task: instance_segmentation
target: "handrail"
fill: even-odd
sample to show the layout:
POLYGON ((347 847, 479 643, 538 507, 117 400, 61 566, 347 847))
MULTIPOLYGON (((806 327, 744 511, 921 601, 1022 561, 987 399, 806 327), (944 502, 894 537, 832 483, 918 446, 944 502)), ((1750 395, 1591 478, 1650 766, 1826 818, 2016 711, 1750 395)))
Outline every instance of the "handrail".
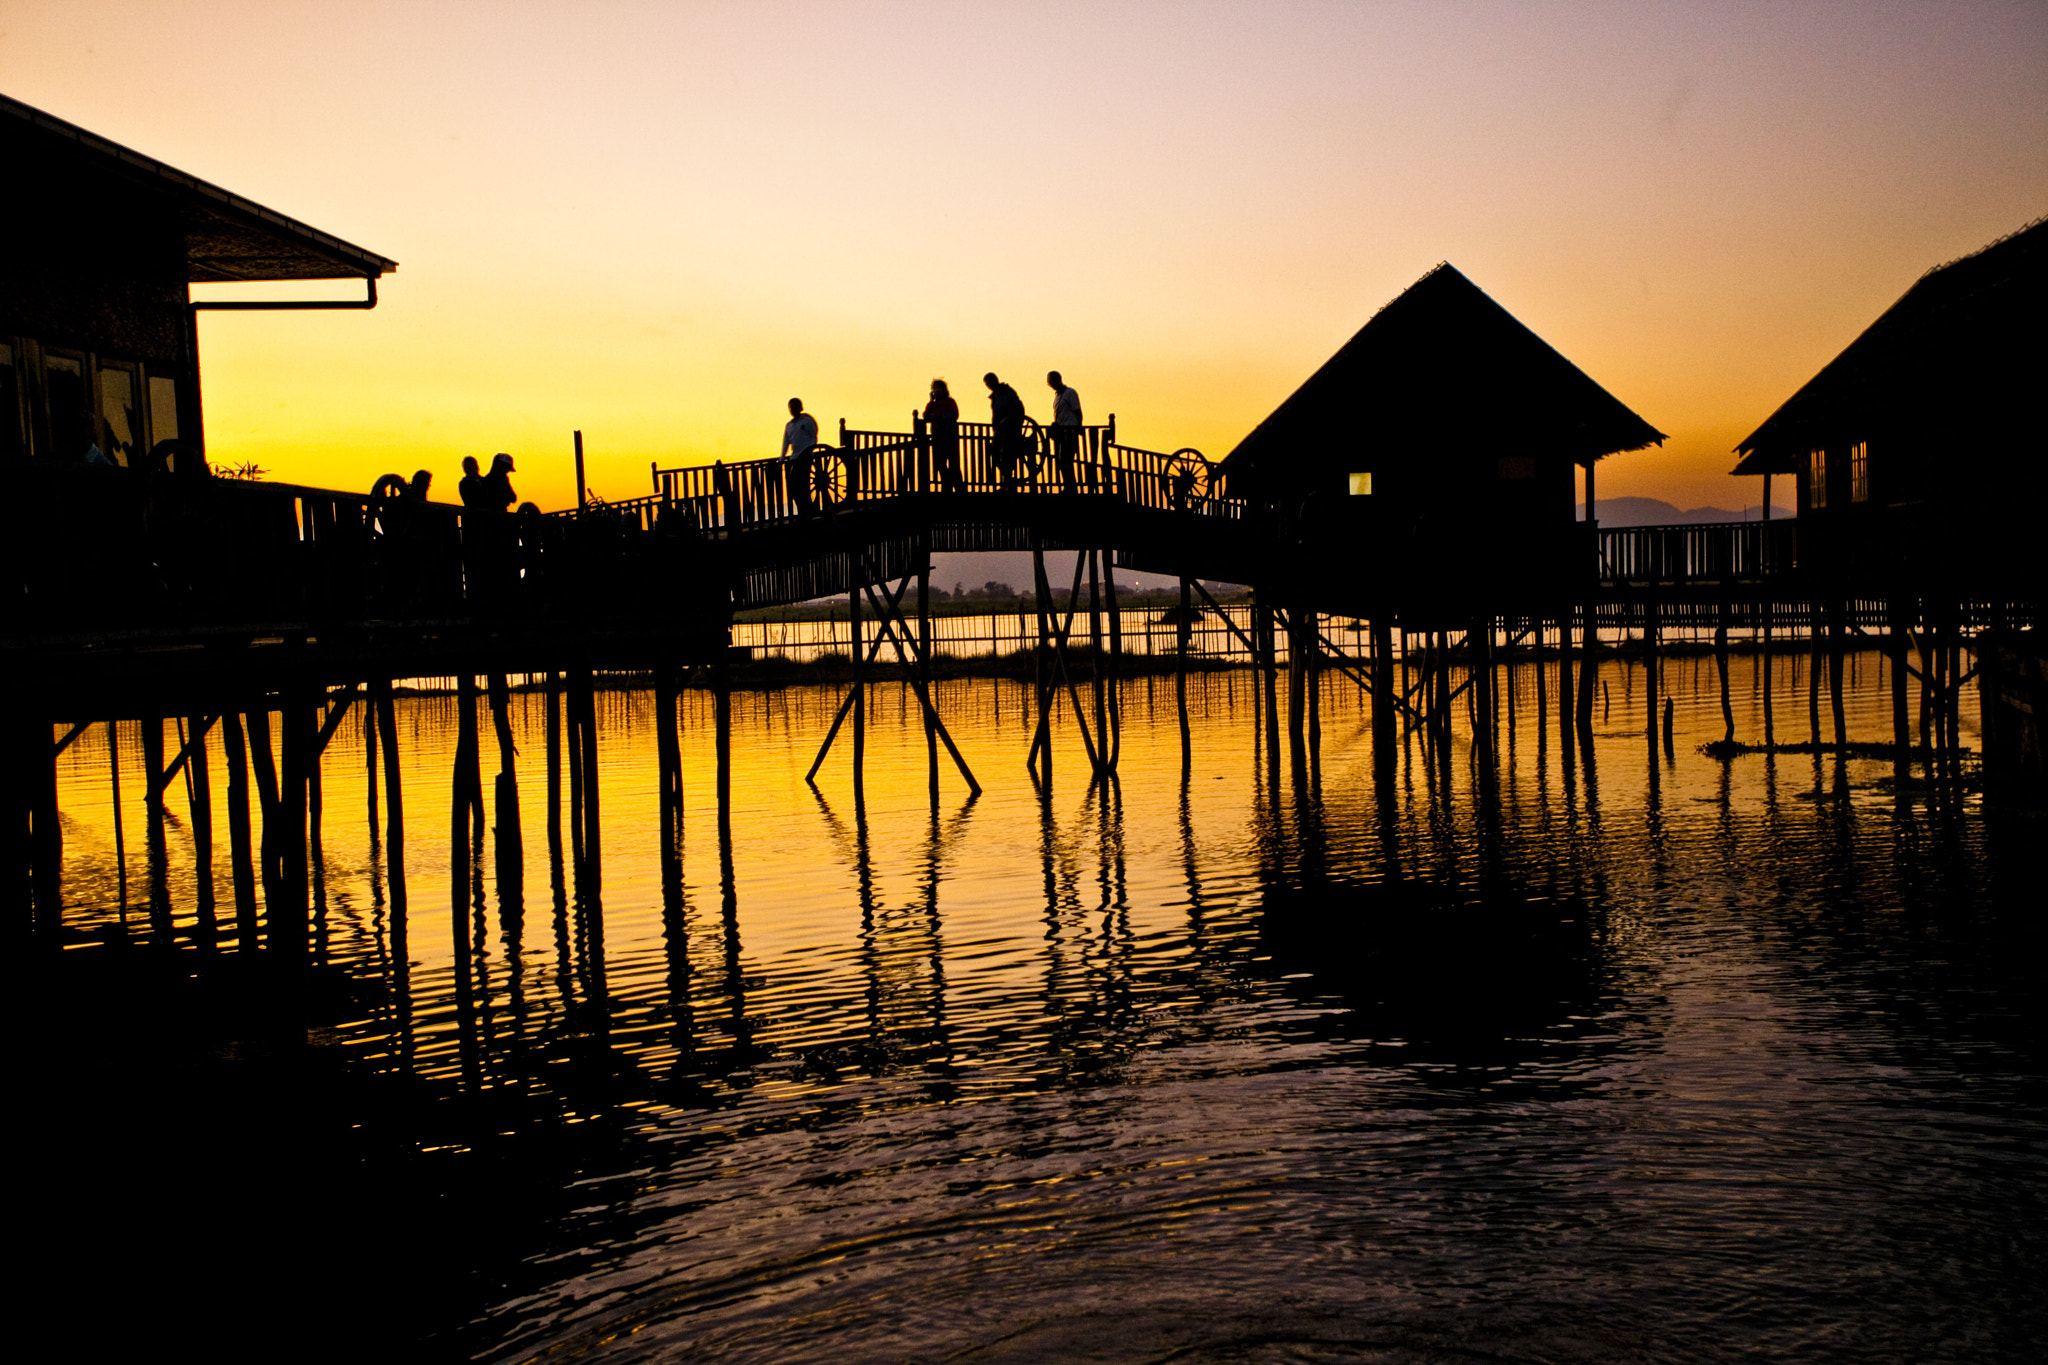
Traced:
POLYGON ((1665 585, 1713 583, 1749 583, 1786 574, 1795 566, 1798 523, 1794 520, 1776 520, 1603 528, 1597 528, 1598 576, 1601 582, 1616 584, 1665 585))

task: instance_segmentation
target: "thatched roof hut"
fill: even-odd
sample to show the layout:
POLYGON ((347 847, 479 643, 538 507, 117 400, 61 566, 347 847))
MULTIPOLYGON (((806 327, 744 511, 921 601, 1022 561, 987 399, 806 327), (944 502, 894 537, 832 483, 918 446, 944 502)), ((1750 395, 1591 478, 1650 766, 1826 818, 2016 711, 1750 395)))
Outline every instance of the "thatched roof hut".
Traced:
POLYGON ((1360 612, 1387 611, 1437 615, 1521 603, 1553 605, 1594 572, 1594 550, 1575 521, 1575 472, 1613 453, 1659 444, 1665 436, 1596 383, 1450 265, 1443 263, 1386 306, 1240 443, 1220 466, 1228 488, 1298 529, 1295 589, 1360 612))
POLYGON ((1793 473, 1797 476, 1801 567, 1881 592, 1915 581, 1948 579, 1968 590, 1996 594, 2014 591, 2008 570, 2040 587, 2039 565, 2026 572, 2030 548, 2048 511, 2048 462, 2042 461, 2042 376, 2048 373, 2048 219, 2043 219, 1968 256, 1931 270, 1740 444, 1736 474, 1793 473))
POLYGON ((1446 262, 1385 306, 1231 452, 1222 465, 1234 488, 1245 491, 1305 488, 1358 471, 1426 464, 1459 454, 1555 458, 1585 466, 1610 454, 1660 444, 1665 436, 1624 405, 1446 262))

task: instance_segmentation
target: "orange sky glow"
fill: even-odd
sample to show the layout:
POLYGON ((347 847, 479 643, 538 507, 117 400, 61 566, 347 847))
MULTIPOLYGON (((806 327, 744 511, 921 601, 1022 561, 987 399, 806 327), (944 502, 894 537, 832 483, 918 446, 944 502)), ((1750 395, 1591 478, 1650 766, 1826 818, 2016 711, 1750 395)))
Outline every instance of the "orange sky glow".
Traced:
POLYGON ((1134 445, 1224 454, 1382 304, 1446 259, 1672 439, 1602 464, 1600 493, 1739 507, 1759 490, 1727 477, 1732 446, 1924 272, 2048 213, 2048 5, 669 4, 580 6, 269 3, 61 5, 23 0, 0 17, 0 90, 401 262, 373 313, 206 314, 201 323, 209 454, 296 481, 364 489, 385 470, 435 469, 448 499, 461 455, 513 452, 521 495, 553 508, 573 501, 569 431, 585 431, 593 490, 612 498, 648 492, 648 466, 772 456, 791 394, 833 427, 902 429, 933 374, 951 378, 969 416, 982 416, 980 373, 1001 371, 1043 418, 1054 367, 1134 445))

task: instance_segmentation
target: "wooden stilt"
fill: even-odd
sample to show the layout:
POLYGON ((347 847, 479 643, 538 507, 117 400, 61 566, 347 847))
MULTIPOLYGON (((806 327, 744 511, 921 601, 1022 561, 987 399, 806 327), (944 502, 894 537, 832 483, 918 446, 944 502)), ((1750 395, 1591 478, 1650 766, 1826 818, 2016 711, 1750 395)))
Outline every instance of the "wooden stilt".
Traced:
POLYGON ((1493 623, 1491 616, 1481 616, 1466 634, 1472 687, 1473 741, 1483 780, 1491 777, 1496 747, 1494 694, 1493 623))
POLYGON ((194 893, 195 933, 206 946, 212 946, 217 932, 216 890, 214 873, 211 774, 205 744, 206 716, 194 716, 192 720, 192 736, 186 769, 194 853, 194 893))
POLYGON ((1292 771, 1305 781, 1307 765, 1307 644, 1303 609, 1298 599, 1290 605, 1285 618, 1285 630, 1289 645, 1289 658, 1287 667, 1289 752, 1292 771))
POLYGON ((1593 720, 1593 701, 1598 679, 1599 662, 1598 611, 1596 602, 1588 601, 1582 608, 1580 638, 1580 667, 1576 717, 1576 727, 1583 735, 1590 737, 1593 720))
POLYGON ((1907 697, 1909 633, 1907 626, 1907 598, 1895 592, 1888 601, 1887 651, 1891 667, 1891 697, 1893 752, 1893 773, 1895 784, 1903 785, 1909 780, 1911 771, 1911 737, 1907 697))
POLYGON ((1825 635, 1822 603, 1817 599, 1809 603, 1808 614, 1809 641, 1808 646, 1808 694, 1811 744, 1817 753, 1821 746, 1820 690, 1824 667, 1824 655, 1823 650, 1825 635))
POLYGON ((662 663, 654 670, 657 746, 657 773, 659 836, 658 846, 665 887, 681 854, 682 816, 681 767, 677 709, 676 670, 672 664, 662 663))
POLYGON ((1774 715, 1774 665, 1773 630, 1775 614, 1775 603, 1767 599, 1760 604, 1761 624, 1761 681, 1765 747, 1769 749, 1775 746, 1774 715))
POLYGON ((258 946, 259 928, 250 803, 250 781, 242 716, 231 709, 224 714, 222 722, 228 779, 227 790, 231 878, 235 903, 237 950, 252 953, 258 946))
POLYGON ((1279 731, 1277 643, 1273 608, 1258 601, 1255 594, 1254 610, 1255 636, 1261 656, 1255 653, 1255 663, 1262 675, 1260 679, 1264 701, 1265 752, 1269 783, 1277 791, 1279 783, 1279 731))
POLYGON ((1191 767, 1191 731, 1187 697, 1187 662, 1191 635, 1193 611, 1191 586, 1187 575, 1180 577, 1180 607, 1176 631, 1176 690, 1177 710, 1182 759, 1184 773, 1191 767))
POLYGON ((713 670, 715 697, 715 737, 717 825, 720 848, 722 883, 727 904, 731 903, 734 880, 731 829, 731 704, 730 665, 722 653, 713 670))
POLYGON ((150 716, 140 721, 145 781, 146 842, 148 874, 148 912, 152 935, 167 940, 172 928, 167 882, 167 847, 164 790, 165 765, 162 717, 150 716))
MULTIPOLYGON (((457 675, 457 743, 450 778, 450 930, 459 1009, 465 1017, 472 1007, 474 983, 469 897, 472 878, 472 778, 477 740, 475 715, 474 678, 465 665, 457 675)), ((468 1027, 461 1028, 466 1071, 468 1067, 468 1027)))
POLYGON ((1656 746, 1662 694, 1661 661, 1659 656, 1660 630, 1659 604, 1646 598, 1640 605, 1645 692, 1646 737, 1653 751, 1656 746))
POLYGON ((1558 619, 1558 702, 1557 725, 1561 766, 1568 775, 1575 761, 1575 713, 1573 639, 1573 613, 1568 605, 1558 619))
POLYGON ((1115 773, 1120 758, 1121 736, 1121 704, 1120 685, 1122 661, 1121 616, 1114 578, 1114 555, 1108 548, 1099 551, 1102 563, 1108 646, 1107 674, 1105 684, 1107 692, 1109 732, 1104 742, 1106 770, 1115 773))
POLYGON ((1050 733, 1051 715, 1056 698, 1052 685, 1052 601, 1049 580, 1045 569, 1043 550, 1033 550, 1033 562, 1038 638, 1034 658, 1034 677, 1037 712, 1033 738, 1027 758, 1027 770, 1036 762, 1040 765, 1037 774, 1042 783, 1050 784, 1052 772, 1052 758, 1050 733))
POLYGON ((1105 645, 1102 611, 1103 606, 1098 568, 1101 551, 1096 550, 1082 551, 1086 560, 1089 596, 1088 617, 1091 652, 1090 663, 1091 697, 1096 735, 1101 741, 1101 757, 1094 766, 1098 774, 1106 770, 1110 740, 1105 679, 1105 645))
MULTIPOLYGON (((578 698, 581 710, 579 732, 582 751, 581 772, 584 788, 582 803, 584 876, 586 889, 586 903, 594 905, 601 886, 601 856, 602 836, 597 727, 594 681, 589 668, 577 672, 578 698)), ((601 947, 602 925, 594 921, 589 931, 601 947)), ((596 959, 601 965, 601 951, 596 959)))
POLYGON ((917 672, 922 684, 923 715, 928 765, 928 795, 935 808, 939 798, 938 723, 935 709, 931 704, 931 694, 934 686, 932 624, 929 593, 930 587, 931 558, 928 543, 921 554, 918 564, 918 653, 917 672))
POLYGON ((494 829, 495 873, 502 913, 516 915, 522 906, 524 858, 516 769, 516 750, 509 717, 509 683, 504 671, 493 671, 487 675, 487 687, 500 765, 494 780, 494 829))
POLYGON ((281 775, 274 833, 266 820, 266 835, 275 850, 279 896, 269 910, 268 951, 301 960, 308 946, 309 914, 309 871, 307 839, 311 767, 318 715, 303 688, 288 685, 281 694, 279 716, 281 775))
POLYGON ((375 744, 382 752, 386 826, 384 844, 390 911, 390 950, 395 980, 402 993, 409 984, 409 931, 405 860, 405 835, 402 782, 395 708, 389 678, 377 678, 370 685, 376 735, 375 744))
POLYGON ((1720 705, 1724 726, 1723 744, 1732 747, 1735 741, 1735 727, 1730 690, 1729 619, 1732 614, 1732 603, 1726 597, 1719 603, 1714 638, 1715 656, 1718 676, 1720 705))
POLYGON ((1834 743, 1837 753, 1845 751, 1847 742, 1844 693, 1845 629, 1846 604, 1838 598, 1829 603, 1829 657, 1831 713, 1834 743))
POLYGON ((850 656, 854 668, 853 689, 853 785, 857 806, 864 798, 866 668, 863 656, 863 622, 857 584, 848 591, 849 624, 851 645, 850 656))
POLYGON ((1397 763, 1397 720, 1394 689, 1393 646, 1391 629, 1383 614, 1376 613, 1370 621, 1370 638, 1373 657, 1371 706, 1373 754, 1376 768, 1385 774, 1391 774, 1397 763))

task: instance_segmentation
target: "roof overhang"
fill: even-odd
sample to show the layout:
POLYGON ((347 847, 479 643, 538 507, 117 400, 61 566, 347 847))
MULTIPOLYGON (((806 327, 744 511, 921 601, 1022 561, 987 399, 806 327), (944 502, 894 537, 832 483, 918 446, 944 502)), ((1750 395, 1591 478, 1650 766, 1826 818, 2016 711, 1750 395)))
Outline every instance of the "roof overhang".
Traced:
POLYGON ((172 210, 184 241, 187 281, 194 283, 358 278, 373 279, 396 270, 398 263, 1 94, 0 132, 8 141, 31 145, 85 175, 111 176, 152 192, 160 211, 172 210))

